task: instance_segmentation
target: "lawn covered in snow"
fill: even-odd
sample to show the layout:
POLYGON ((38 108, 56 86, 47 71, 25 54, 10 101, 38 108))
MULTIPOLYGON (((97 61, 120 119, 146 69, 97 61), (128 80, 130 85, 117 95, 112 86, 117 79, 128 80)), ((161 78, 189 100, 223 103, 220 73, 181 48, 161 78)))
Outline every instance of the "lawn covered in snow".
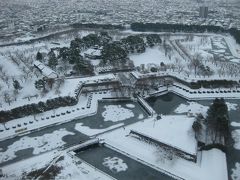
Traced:
POLYGON ((146 65, 152 63, 159 65, 160 65, 161 62, 168 63, 169 63, 169 59, 164 56, 164 53, 160 48, 156 47, 154 48, 147 48, 145 53, 139 54, 134 54, 130 55, 130 59, 133 60, 135 66, 141 66, 139 65, 144 64, 146 65))
POLYGON ((80 161, 77 157, 72 156, 65 152, 54 151, 50 151, 50 152, 33 157, 4 167, 2 169, 3 174, 5 179, 13 180, 20 179, 27 179, 25 178, 35 179, 41 177, 42 179, 46 179, 46 177, 58 180, 63 180, 61 179, 68 180, 78 179, 85 180, 97 180, 95 179, 106 180, 111 179, 110 177, 103 174, 92 167, 80 161), (51 176, 51 167, 55 167, 59 169, 56 176, 51 176))
POLYGON ((132 127, 132 130, 148 136, 158 141, 163 143, 174 147, 190 154, 196 154, 197 147, 197 143, 192 129, 192 125, 194 121, 194 118, 190 118, 186 116, 182 115, 177 115, 179 116, 162 116, 162 119, 154 121, 146 121, 142 123, 139 123, 132 127))

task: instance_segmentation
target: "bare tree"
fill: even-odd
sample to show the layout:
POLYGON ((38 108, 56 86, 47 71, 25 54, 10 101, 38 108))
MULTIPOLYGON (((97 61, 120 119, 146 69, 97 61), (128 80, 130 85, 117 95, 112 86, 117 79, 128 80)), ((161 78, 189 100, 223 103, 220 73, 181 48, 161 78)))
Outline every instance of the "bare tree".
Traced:
POLYGON ((4 92, 3 94, 4 98, 4 101, 9 104, 9 107, 12 101, 8 92, 4 92))
POLYGON ((201 64, 201 55, 198 53, 196 53, 193 57, 191 64, 194 69, 194 72, 196 78, 197 73, 197 69, 201 64))

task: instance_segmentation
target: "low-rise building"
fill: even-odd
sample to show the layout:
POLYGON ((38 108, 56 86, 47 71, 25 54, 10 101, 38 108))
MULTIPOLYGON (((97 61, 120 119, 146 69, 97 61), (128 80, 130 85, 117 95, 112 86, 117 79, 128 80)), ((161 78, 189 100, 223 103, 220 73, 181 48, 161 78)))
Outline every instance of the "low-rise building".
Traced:
POLYGON ((39 61, 35 61, 34 63, 34 67, 38 69, 41 73, 42 75, 48 78, 57 78, 58 76, 58 74, 50 68, 39 61))

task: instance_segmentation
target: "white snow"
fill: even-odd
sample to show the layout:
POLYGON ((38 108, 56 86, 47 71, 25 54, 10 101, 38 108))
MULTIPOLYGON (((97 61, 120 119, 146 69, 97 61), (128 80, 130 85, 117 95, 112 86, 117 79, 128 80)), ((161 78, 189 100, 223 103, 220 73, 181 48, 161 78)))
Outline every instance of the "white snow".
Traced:
POLYGON ((234 148, 240 150, 240 129, 238 129, 233 131, 232 132, 232 136, 234 140, 234 148))
POLYGON ((143 114, 139 114, 138 119, 143 119, 144 117, 144 115, 143 114))
POLYGON ((94 180, 98 179, 105 180, 110 180, 111 178, 92 167, 80 161, 79 160, 78 158, 74 156, 70 156, 70 155, 64 152, 64 153, 57 151, 49 151, 51 152, 44 153, 40 155, 35 156, 31 158, 25 159, 16 163, 14 163, 10 165, 2 167, 3 174, 6 175, 9 180, 23 179, 24 175, 24 173, 28 174, 32 171, 37 170, 43 168, 47 168, 55 158, 59 157, 63 157, 63 160, 61 160, 55 163, 55 166, 60 167, 61 169, 60 173, 55 177, 53 178, 59 180, 65 179, 63 180, 80 180, 78 179, 87 180, 94 180))
POLYGON ((240 123, 236 122, 231 122, 231 126, 236 127, 240 127, 240 123))
POLYGON ((240 53, 237 51, 240 47, 240 45, 237 43, 236 42, 234 38, 230 36, 226 37, 225 36, 225 41, 226 41, 233 56, 240 58, 240 53))
POLYGON ((158 120, 148 121, 142 122, 144 123, 139 123, 133 126, 132 129, 133 130, 147 136, 152 138, 158 141, 174 147, 176 148, 184 151, 191 154, 196 154, 197 147, 197 143, 193 133, 192 132, 192 125, 194 121, 194 118, 189 118, 186 116, 179 115, 177 116, 162 116, 162 119, 158 120))
POLYGON ((193 41, 184 41, 180 43, 185 47, 185 49, 189 54, 193 56, 196 52, 201 53, 201 55, 206 55, 210 56, 209 55, 207 52, 207 51, 212 49, 211 42, 211 38, 207 36, 201 36, 203 37, 195 36, 194 35, 193 41))
POLYGON ((65 129, 60 129, 48 134, 45 134, 41 136, 35 137, 31 137, 25 136, 23 137, 19 140, 8 146, 8 149, 4 152, 0 152, 0 162, 4 162, 15 158, 16 156, 15 154, 17 151, 29 148, 33 148, 33 154, 39 154, 47 151, 52 150, 65 144, 65 142, 61 138, 67 135, 74 135, 74 133, 66 131, 65 129))
MULTIPOLYGON (((76 124, 75 129, 90 136, 99 134, 106 131, 110 132, 99 136, 104 138, 106 142, 128 153, 133 156, 186 179, 203 180, 223 180, 227 179, 227 173, 226 158, 224 153, 216 149, 197 153, 201 157, 196 164, 181 158, 167 159, 164 161, 159 161, 159 157, 165 156, 157 147, 132 137, 128 136, 131 129, 135 130, 152 137, 158 140, 189 152, 194 153, 196 149, 196 143, 191 128, 192 123, 194 119, 183 116, 163 116, 161 120, 156 121, 150 119, 130 125, 125 128, 120 128, 111 132, 114 129, 124 125, 125 124, 121 123, 102 129, 92 129, 80 123, 76 124)), ((161 76, 172 75, 189 82, 204 79, 218 79, 239 80, 239 73, 234 75, 230 76, 230 69, 223 63, 215 63, 209 50, 233 62, 240 62, 239 46, 234 42, 232 37, 226 37, 222 35, 203 34, 207 37, 194 36, 193 41, 184 41, 189 34, 184 34, 180 36, 171 36, 170 41, 167 40, 168 45, 173 49, 166 57, 162 47, 147 48, 145 53, 129 55, 135 66, 143 64, 148 65, 155 64, 159 66, 161 62, 167 65, 174 64, 176 67, 175 71, 169 69, 165 72, 151 74, 161 76), (188 51, 189 55, 193 55, 198 51, 203 58, 203 64, 210 67, 214 71, 214 75, 205 78, 203 75, 194 76, 192 68, 188 66, 189 62, 183 59, 180 55, 173 47, 178 40, 188 51), (218 75, 218 70, 223 67, 226 67, 224 72, 218 75), (184 66, 182 72, 177 67, 184 66), (211 43, 218 48, 213 49, 211 43), (231 53, 227 53, 228 45, 231 53), (230 55, 222 55, 226 53, 230 55)), ((117 81, 116 77, 112 74, 81 78, 65 78, 65 82, 59 89, 59 94, 51 90, 43 96, 34 86, 35 80, 41 78, 31 72, 26 64, 21 63, 18 65, 8 58, 8 51, 12 53, 19 52, 23 52, 30 57, 34 57, 37 51, 48 52, 50 48, 57 47, 69 46, 70 38, 66 35, 62 35, 63 39, 59 40, 60 45, 55 45, 50 42, 34 43, 30 45, 3 47, 0 51, 0 66, 4 68, 1 77, 5 74, 9 79, 0 81, 1 92, 8 91, 13 101, 10 106, 4 102, 3 95, 0 99, 0 110, 6 110, 26 104, 35 103, 60 96, 75 96, 74 90, 83 84, 90 84, 98 82, 113 81, 117 81), (19 91, 16 102, 14 101, 13 90, 11 79, 16 79, 20 82, 23 89, 19 91), (28 100, 27 96, 39 95, 28 100), (29 76, 26 76, 29 71, 29 76)), ((29 172, 34 169, 38 169, 46 166, 56 155, 57 151, 52 151, 38 155, 37 154, 51 150, 64 145, 61 137, 74 134, 63 129, 51 133, 36 137, 31 137, 25 136, 8 147, 4 153, 0 147, 0 161, 3 162, 14 158, 17 151, 29 148, 33 148, 34 157, 26 160, 20 161, 11 165, 0 168, 13 179, 20 178, 23 172, 29 172)), ((107 91, 107 95, 93 94, 91 99, 89 95, 79 97, 79 102, 76 106, 59 108, 55 110, 42 113, 35 116, 30 116, 14 120, 6 123, 5 126, 11 129, 0 132, 0 139, 6 138, 40 128, 46 127, 54 124, 66 122, 78 117, 84 117, 96 113, 98 100, 104 97, 111 97, 112 93, 107 91), (59 115, 62 113, 70 110, 71 114, 59 115), (46 117, 59 114, 54 118, 46 119, 46 117), (91 108, 87 108, 90 103, 91 108), (19 123, 22 127, 17 127, 19 123), (20 132, 23 128, 27 129, 20 132)), ((64 159, 56 164, 64 168, 55 179, 109 179, 84 163, 76 164, 77 160, 64 154, 64 159)), ((224 88, 220 89, 206 89, 202 88, 195 91, 180 85, 191 92, 190 93, 172 86, 167 89, 190 99, 196 99, 221 97, 238 98, 240 93, 233 92, 233 89, 224 88), (229 90, 230 92, 220 94, 220 90, 229 90), (210 93, 205 91, 213 91, 210 93)), ((126 108, 115 105, 105 106, 105 110, 102 114, 105 121, 111 121, 116 122, 126 120, 134 116, 131 108, 135 108, 134 104, 127 104, 126 108)), ((182 104, 174 110, 177 113, 186 113, 189 109, 193 114, 202 113, 205 117, 208 107, 194 102, 188 102, 188 104, 182 104)), ((115 172, 127 171, 127 164, 117 157, 108 157, 104 159, 104 164, 115 172)), ((240 129, 232 131, 235 142, 234 147, 240 150, 240 129)), ((239 180, 240 163, 236 163, 236 168, 232 170, 231 178, 239 180)), ((227 102, 228 110, 236 110, 239 108, 237 104, 227 102)), ((231 125, 235 127, 240 127, 240 123, 232 121, 231 125)), ((143 114, 139 114, 137 119, 144 119, 143 114)), ((81 36, 88 34, 90 32, 84 31, 81 36)), ((0 124, 1 130, 5 129, 4 125, 0 124)), ((239 69, 237 64, 234 65, 237 71, 239 69)), ((93 63, 97 64, 100 62, 96 61, 93 63)), ((29 61, 29 66, 33 65, 29 61)))
MULTIPOLYGON (((124 129, 121 128, 116 130, 99 136, 99 137, 104 139, 106 143, 126 153, 132 158, 137 159, 137 158, 148 163, 153 166, 155 166, 159 168, 181 177, 184 179, 205 180, 228 180, 227 171, 226 158, 225 153, 219 150, 214 149, 207 151, 203 151, 201 155, 201 161, 200 158, 196 164, 190 161, 180 158, 167 159, 166 157, 164 161, 159 160, 162 156, 166 156, 159 151, 160 148, 135 138, 128 136, 130 130, 137 126, 141 126, 140 124, 142 123, 142 129, 145 125, 145 122, 150 121, 151 126, 153 127, 153 118, 149 119, 146 119, 144 123, 139 122, 128 126, 124 129)), ((184 142, 182 143, 188 145, 190 142, 184 142)), ((179 123, 179 128, 182 125, 179 123)), ((176 135, 181 136, 177 134, 177 132, 176 135)))
POLYGON ((234 180, 240 180, 240 163, 237 162, 235 165, 235 168, 233 169, 232 170, 231 178, 234 180))
POLYGON ((107 179, 111 179, 107 176, 106 176, 100 172, 84 163, 83 162, 79 163, 78 158, 74 156, 70 157, 69 155, 65 154, 63 160, 58 162, 56 165, 63 168, 62 169, 61 172, 53 179, 59 180, 63 180, 61 179, 68 180, 80 180, 78 179, 87 180, 93 180, 100 179, 104 180, 107 179))
POLYGON ((165 64, 169 64, 171 62, 169 58, 164 55, 164 52, 162 48, 154 47, 156 48, 147 48, 145 52, 141 54, 134 54, 130 55, 129 59, 133 60, 135 66, 140 66, 141 64, 145 64, 145 65, 153 63, 153 64, 160 65, 161 61, 162 62, 165 64))
POLYGON ((105 105, 104 108, 106 109, 102 114, 102 115, 104 119, 104 121, 110 121, 114 122, 121 121, 128 119, 132 117, 134 117, 134 112, 133 114, 132 110, 125 108, 120 105, 105 105))
POLYGON ((135 108, 135 105, 133 104, 126 104, 126 107, 131 108, 135 108))
POLYGON ((112 171, 116 173, 123 171, 126 171, 128 168, 127 164, 121 159, 117 157, 106 157, 105 159, 104 157, 104 162, 102 164, 106 167, 107 167, 112 171))
POLYGON ((190 109, 190 112, 196 114, 200 113, 204 116, 205 116, 207 111, 209 107, 208 106, 204 106, 198 103, 194 102, 186 102, 189 104, 181 104, 176 108, 174 112, 177 113, 187 113, 190 109))
POLYGON ((83 126, 83 123, 78 123, 75 125, 75 129, 80 132, 89 136, 92 136, 97 134, 102 133, 106 131, 108 131, 119 127, 124 125, 125 124, 121 123, 111 126, 107 128, 101 129, 92 129, 86 126, 83 126))
POLYGON ((47 166, 47 165, 60 153, 56 150, 52 151, 49 151, 49 152, 38 155, 31 158, 25 159, 9 165, 5 166, 1 168, 3 173, 3 174, 7 176, 7 179, 12 180, 21 179, 21 175, 22 177, 23 173, 27 173, 37 169, 40 169, 47 166))

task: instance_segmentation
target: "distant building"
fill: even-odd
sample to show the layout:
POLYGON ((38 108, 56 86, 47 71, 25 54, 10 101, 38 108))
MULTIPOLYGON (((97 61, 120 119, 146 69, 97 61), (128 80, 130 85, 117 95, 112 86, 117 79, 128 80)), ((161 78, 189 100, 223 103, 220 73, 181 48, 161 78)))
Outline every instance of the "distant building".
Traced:
POLYGON ((84 54, 85 57, 91 59, 101 59, 102 56, 101 53, 102 48, 97 46, 95 46, 87 50, 84 54))
POLYGON ((202 18, 207 18, 208 14, 208 7, 206 6, 201 6, 199 12, 199 16, 202 18))
POLYGON ((58 74, 54 71, 48 67, 46 66, 42 63, 38 61, 35 61, 34 63, 34 67, 38 69, 41 73, 41 74, 47 78, 58 78, 58 74))

